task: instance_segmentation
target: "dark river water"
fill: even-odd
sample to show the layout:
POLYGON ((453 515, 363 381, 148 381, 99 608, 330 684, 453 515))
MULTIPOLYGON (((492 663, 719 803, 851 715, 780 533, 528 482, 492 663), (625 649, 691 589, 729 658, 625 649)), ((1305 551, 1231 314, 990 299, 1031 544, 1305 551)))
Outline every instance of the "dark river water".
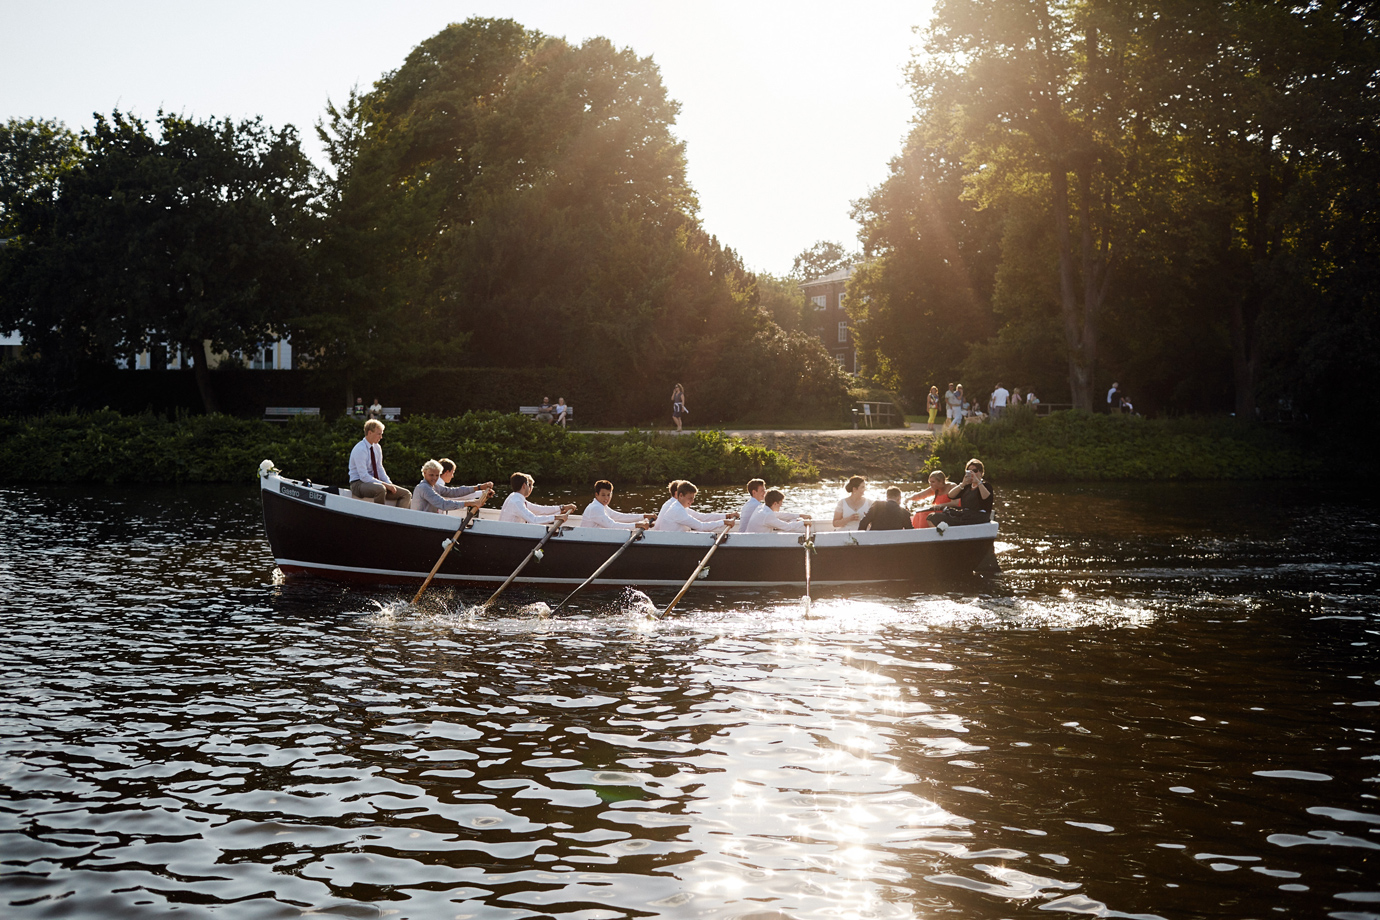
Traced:
MULTIPOLYGON (((0 917, 116 917, 628 918, 1050 917, 1380 917, 1380 505, 1335 505, 1311 486, 1243 484, 1000 489, 1002 576, 884 592, 822 594, 811 607, 782 594, 691 592, 668 619, 650 618, 642 595, 595 591, 556 618, 542 615, 544 595, 518 589, 487 613, 469 607, 487 593, 434 592, 415 610, 398 589, 350 590, 319 583, 276 583, 252 488, 6 488, 0 505, 0 917)), ((792 489, 789 504, 826 514, 841 493, 835 485, 792 489)), ((721 490, 700 503, 721 506, 739 497, 721 490)), ((626 507, 655 501, 646 493, 615 498, 626 507)))

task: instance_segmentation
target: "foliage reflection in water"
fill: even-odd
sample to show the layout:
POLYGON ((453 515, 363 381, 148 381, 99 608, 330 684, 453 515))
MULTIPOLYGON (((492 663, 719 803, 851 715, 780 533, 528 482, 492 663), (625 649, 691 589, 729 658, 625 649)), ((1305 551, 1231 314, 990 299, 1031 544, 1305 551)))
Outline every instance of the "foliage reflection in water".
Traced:
MULTIPOLYGON (((810 608, 773 592, 694 593, 665 621, 648 615, 662 592, 592 590, 554 617, 549 594, 519 588, 491 611, 477 608, 486 592, 440 589, 414 609, 405 590, 354 591, 322 583, 272 584, 253 494, 239 489, 102 492, 68 489, 3 492, 5 591, 0 620, 0 902, 7 917, 103 917, 179 910, 183 915, 481 917, 1038 915, 1037 910, 1116 916, 1379 915, 1380 781, 1376 507, 1320 529, 1317 512, 1257 486, 1004 490, 1004 575, 901 592, 823 593, 810 608)), ((827 514, 836 490, 797 487, 789 501, 827 514)), ((726 492, 706 495, 706 505, 737 500, 726 492)))

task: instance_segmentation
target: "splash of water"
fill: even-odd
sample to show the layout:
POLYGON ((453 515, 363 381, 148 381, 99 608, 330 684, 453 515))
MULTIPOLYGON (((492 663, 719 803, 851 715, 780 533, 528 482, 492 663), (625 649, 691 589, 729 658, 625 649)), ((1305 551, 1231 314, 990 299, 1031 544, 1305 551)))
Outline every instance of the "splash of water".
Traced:
POLYGON ((616 604, 617 608, 630 616, 656 617, 658 611, 657 607, 645 593, 635 588, 628 587, 623 590, 616 604))

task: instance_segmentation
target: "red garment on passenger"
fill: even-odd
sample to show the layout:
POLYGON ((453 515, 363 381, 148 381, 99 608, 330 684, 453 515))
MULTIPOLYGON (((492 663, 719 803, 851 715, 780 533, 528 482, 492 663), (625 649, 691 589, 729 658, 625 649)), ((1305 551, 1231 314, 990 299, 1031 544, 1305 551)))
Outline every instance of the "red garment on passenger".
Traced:
POLYGON ((934 497, 933 507, 922 511, 917 511, 912 517, 912 525, 916 530, 934 526, 928 520, 930 514, 937 510, 940 510, 940 506, 952 503, 957 507, 961 507, 961 502, 950 499, 946 491, 942 491, 934 497))

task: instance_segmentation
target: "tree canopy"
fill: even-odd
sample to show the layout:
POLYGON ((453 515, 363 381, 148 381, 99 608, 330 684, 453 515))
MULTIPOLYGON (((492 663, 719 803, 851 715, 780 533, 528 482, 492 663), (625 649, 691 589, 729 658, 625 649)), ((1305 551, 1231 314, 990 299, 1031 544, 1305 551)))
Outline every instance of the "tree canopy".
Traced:
POLYGON ((19 329, 26 343, 51 360, 62 354, 126 361, 141 351, 181 352, 192 362, 207 411, 217 408, 208 377, 208 352, 242 352, 284 333, 302 282, 301 266, 309 233, 310 167, 291 128, 271 131, 258 121, 196 120, 160 113, 153 133, 144 122, 116 111, 76 139, 47 122, 9 123, 4 133, 6 149, 31 151, 30 157, 7 156, 5 229, 13 236, 0 265, 0 327, 19 329), (8 183, 13 174, 28 177, 28 189, 8 183))
POLYGON ((1343 355, 1373 369, 1375 363, 1304 317, 1328 316, 1358 342, 1375 341, 1375 311, 1366 295, 1375 230, 1353 210, 1374 185, 1379 23, 1369 4, 1107 0, 942 0, 910 77, 917 110, 914 128, 888 179, 857 206, 864 245, 879 257, 855 277, 852 304, 865 368, 918 399, 931 384, 968 375, 972 386, 1023 383, 1086 408, 1100 404, 1099 389, 1115 378, 1141 396, 1137 406, 1177 412, 1231 408, 1245 418, 1282 400, 1319 408, 1305 381, 1335 380, 1343 355))
MULTIPOLYGON (((660 417, 674 381, 695 389, 707 416, 728 417, 755 411, 797 413, 837 409, 844 383, 807 337, 784 334, 754 297, 754 280, 732 251, 701 230, 685 172, 684 145, 671 132, 679 105, 669 98, 654 62, 598 37, 577 45, 525 29, 511 20, 473 19, 447 28, 416 47, 403 64, 322 124, 335 168, 322 251, 327 263, 315 312, 298 322, 304 339, 359 366, 396 353, 399 339, 418 345, 441 343, 451 359, 482 366, 561 366, 579 371, 584 400, 592 399, 627 419, 660 417), (742 384, 749 372, 760 378, 770 369, 758 392, 742 384)), ((414 349, 413 362, 439 359, 414 349)))

